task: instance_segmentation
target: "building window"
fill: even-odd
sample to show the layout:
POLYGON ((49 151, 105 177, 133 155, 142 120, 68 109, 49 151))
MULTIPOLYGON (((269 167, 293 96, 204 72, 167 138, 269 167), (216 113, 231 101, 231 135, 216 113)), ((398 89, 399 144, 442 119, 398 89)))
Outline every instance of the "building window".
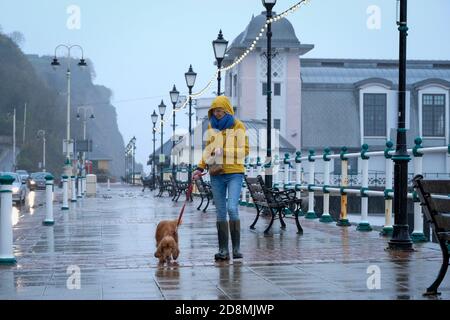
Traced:
POLYGON ((422 108, 423 134, 424 136, 443 137, 445 134, 445 95, 441 94, 424 94, 422 97, 422 108))
POLYGON ((386 112, 387 94, 368 94, 364 94, 364 104, 363 108, 364 114, 364 136, 386 136, 386 112))
POLYGON ((281 96, 281 83, 274 83, 274 96, 281 96))
POLYGON ((280 130, 281 124, 281 120, 279 119, 274 119, 274 129, 276 129, 280 130))
POLYGON ((233 90, 232 90, 234 94, 234 96, 237 96, 237 77, 236 73, 233 77, 233 90))
MULTIPOLYGON (((281 94, 281 83, 274 83, 274 96, 280 96, 281 94)), ((263 82, 262 85, 262 95, 265 96, 267 95, 267 82, 263 82)))
POLYGON ((262 85, 262 95, 265 96, 267 95, 267 82, 263 82, 262 85))

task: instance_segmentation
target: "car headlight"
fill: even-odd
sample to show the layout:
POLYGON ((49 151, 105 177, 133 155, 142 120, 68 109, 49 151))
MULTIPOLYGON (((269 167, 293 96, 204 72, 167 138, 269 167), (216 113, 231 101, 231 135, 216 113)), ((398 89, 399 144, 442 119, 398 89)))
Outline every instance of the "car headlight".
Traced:
POLYGON ((32 181, 31 179, 30 184, 36 184, 36 183, 33 179, 32 181))
POLYGON ((13 193, 18 193, 19 192, 19 188, 17 187, 13 187, 12 190, 13 193))

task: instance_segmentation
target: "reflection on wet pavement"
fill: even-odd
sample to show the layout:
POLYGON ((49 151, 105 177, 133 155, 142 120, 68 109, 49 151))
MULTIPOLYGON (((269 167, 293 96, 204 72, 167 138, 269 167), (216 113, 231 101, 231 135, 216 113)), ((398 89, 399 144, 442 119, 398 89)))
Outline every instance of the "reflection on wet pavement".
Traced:
MULTIPOLYGON (((159 220, 176 218, 183 203, 174 203, 168 198, 155 198, 153 194, 117 184, 109 191, 101 187, 96 198, 79 199, 69 211, 61 211, 60 189, 56 192, 54 207, 55 226, 47 227, 41 224, 45 216, 44 191, 29 192, 26 204, 13 209, 14 239, 14 253, 17 259, 17 266, 0 266, 0 299, 247 299, 287 300, 300 299, 423 299, 422 294, 434 279, 440 266, 440 253, 436 244, 430 243, 415 245, 416 251, 409 253, 386 251, 388 239, 380 237, 377 232, 360 233, 353 227, 344 228, 301 218, 304 236, 297 235, 293 219, 286 218, 287 228, 284 232, 275 220, 272 234, 265 236, 262 232, 269 221, 262 217, 253 231, 248 228, 256 214, 253 208, 241 208, 242 231, 241 248, 245 258, 241 261, 215 262, 213 256, 217 249, 217 240, 214 209, 204 213, 196 210, 199 199, 188 205, 179 230, 180 257, 176 263, 160 266, 153 255, 155 250, 154 231, 159 220), (79 288, 71 289, 71 285, 80 283, 79 288)), ((438 299, 450 299, 450 279, 448 275, 441 285, 442 296, 438 299)))

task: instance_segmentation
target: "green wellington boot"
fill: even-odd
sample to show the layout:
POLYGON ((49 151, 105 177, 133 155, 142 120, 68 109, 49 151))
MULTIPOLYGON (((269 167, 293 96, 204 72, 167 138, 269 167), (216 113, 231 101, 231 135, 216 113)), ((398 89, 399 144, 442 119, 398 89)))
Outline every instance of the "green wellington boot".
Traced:
POLYGON ((233 250, 233 258, 236 259, 241 259, 244 257, 243 256, 240 251, 240 220, 232 221, 230 220, 229 224, 233 250))
POLYGON ((228 239, 228 229, 229 229, 228 225, 228 221, 218 221, 216 223, 218 234, 219 248, 219 252, 215 254, 215 260, 229 260, 228 239))

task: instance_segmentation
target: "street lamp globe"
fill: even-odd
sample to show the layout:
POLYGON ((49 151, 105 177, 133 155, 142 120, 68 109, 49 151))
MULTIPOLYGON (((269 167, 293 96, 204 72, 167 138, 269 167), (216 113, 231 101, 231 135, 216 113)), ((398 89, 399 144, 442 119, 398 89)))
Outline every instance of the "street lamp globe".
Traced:
POLYGON ((152 123, 155 124, 156 124, 158 119, 158 115, 156 113, 154 109, 152 116, 151 114, 152 123))
POLYGON ((86 64, 85 59, 81 58, 79 64, 78 62, 78 66, 82 68, 83 69, 87 67, 87 62, 86 64))
POLYGON ((214 51, 215 57, 219 64, 222 61, 225 56, 226 50, 228 45, 228 41, 223 38, 222 30, 220 30, 217 39, 212 42, 214 51))
POLYGON ((171 103, 175 105, 178 101, 179 97, 179 91, 177 91, 176 87, 174 84, 172 91, 168 92, 170 93, 171 103))
POLYGON ((162 100, 159 106, 158 105, 160 115, 163 116, 164 116, 166 110, 166 106, 163 101, 164 100, 162 100))
POLYGON ((95 118, 94 114, 91 114, 90 119, 95 119, 95 118))
POLYGON ((191 64, 188 71, 188 72, 185 73, 185 77, 186 83, 188 87, 189 88, 193 88, 196 80, 197 73, 194 72, 191 64))
POLYGON ((269 9, 269 10, 273 8, 273 7, 276 3, 276 0, 262 0, 262 4, 268 9, 269 9))
POLYGON ((53 60, 51 63, 52 68, 55 70, 57 70, 57 69, 60 65, 60 64, 57 58, 55 56, 53 60))

